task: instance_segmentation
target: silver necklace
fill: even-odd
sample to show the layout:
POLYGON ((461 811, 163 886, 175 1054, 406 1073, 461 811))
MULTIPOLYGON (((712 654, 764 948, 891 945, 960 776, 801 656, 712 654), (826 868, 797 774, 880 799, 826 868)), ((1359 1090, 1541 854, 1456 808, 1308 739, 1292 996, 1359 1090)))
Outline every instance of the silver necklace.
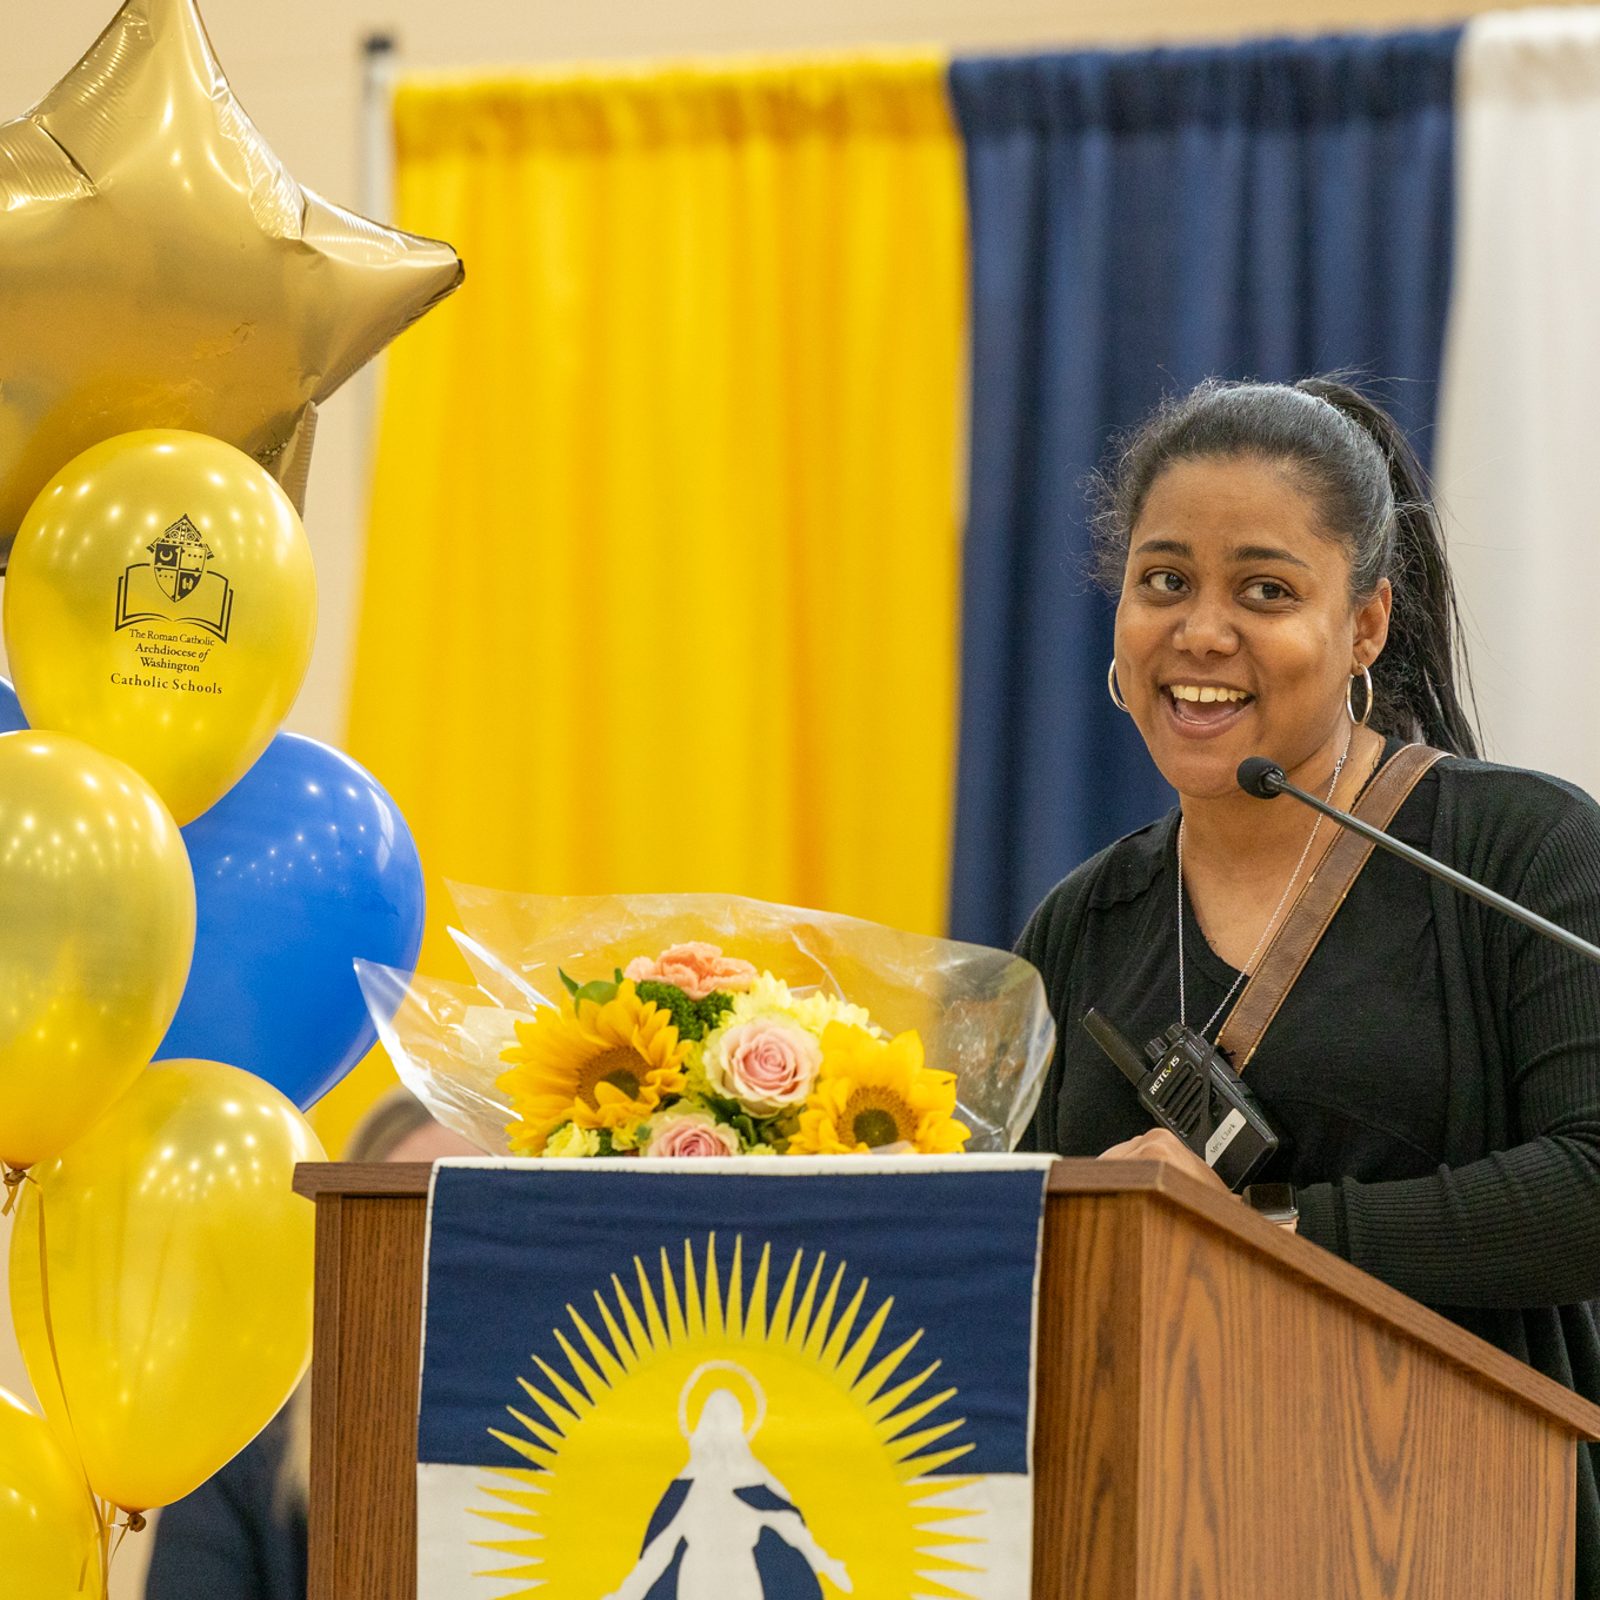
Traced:
MULTIPOLYGON (((1200 1031, 1203 1036, 1207 1036, 1246 976, 1253 968, 1270 932, 1274 928, 1305 863, 1323 818, 1318 814, 1294 869, 1275 908, 1250 955, 1210 1019, 1200 1031)), ((1184 942, 1183 821, 1181 811, 1177 839, 1178 978, 1180 1007, 1180 1025, 1187 1027, 1186 1005, 1184 942)), ((1336 763, 1325 800, 1329 805, 1350 751, 1354 728, 1352 723, 1343 750, 1336 763)))

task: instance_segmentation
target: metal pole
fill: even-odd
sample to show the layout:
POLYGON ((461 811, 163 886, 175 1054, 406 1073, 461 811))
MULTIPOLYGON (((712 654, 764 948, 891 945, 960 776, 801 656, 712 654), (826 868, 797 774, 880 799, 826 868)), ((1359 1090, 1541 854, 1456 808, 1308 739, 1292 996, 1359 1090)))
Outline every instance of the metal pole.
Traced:
MULTIPOLYGON (((391 113, 393 88, 398 69, 398 38, 392 31, 373 31, 361 40, 360 209, 364 215, 382 224, 392 220, 394 163, 391 113)), ((379 354, 358 377, 363 485, 370 483, 376 442, 378 397, 381 385, 383 356, 379 354)))
POLYGON ((394 32, 377 31, 367 34, 361 42, 362 80, 361 111, 362 124, 361 151, 361 208, 364 214, 379 222, 391 221, 393 162, 390 111, 393 86, 398 64, 398 41, 394 32))

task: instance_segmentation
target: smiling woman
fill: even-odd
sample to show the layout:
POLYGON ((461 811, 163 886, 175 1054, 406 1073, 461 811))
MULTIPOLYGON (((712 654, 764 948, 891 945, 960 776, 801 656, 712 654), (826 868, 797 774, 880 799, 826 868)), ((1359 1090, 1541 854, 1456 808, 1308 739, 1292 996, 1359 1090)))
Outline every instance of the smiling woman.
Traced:
MULTIPOLYGON (((1076 1022, 1093 1006, 1138 1041, 1180 1020, 1210 1038, 1322 860, 1334 830, 1301 807, 1267 805, 1240 790, 1234 774, 1245 756, 1266 755, 1298 784, 1348 809, 1400 748, 1418 740, 1448 754, 1410 789, 1388 831, 1586 935, 1600 937, 1600 807, 1562 781, 1481 762, 1456 686, 1458 624, 1443 542, 1421 469, 1395 424, 1360 393, 1327 378, 1293 386, 1211 383, 1162 409, 1120 447, 1105 481, 1098 517, 1102 577, 1119 598, 1109 686, 1180 798, 1180 809, 1083 863, 1039 906, 1018 947, 1043 972, 1060 1041, 1028 1143, 1065 1154, 1160 1159, 1219 1182, 1171 1133, 1151 1129, 1134 1092, 1076 1022)), ((1581 1392, 1600 1400, 1600 971, 1382 853, 1367 861, 1249 1060, 1248 1081, 1283 1143, 1260 1178, 1295 1188, 1299 1231, 1581 1392)), ((1578 1484, 1578 1593, 1600 1595, 1600 1509, 1592 1447, 1583 1447, 1578 1484)))
POLYGON ((1160 769, 1181 794, 1215 796, 1235 791, 1234 771, 1243 756, 1268 748, 1308 775, 1325 775, 1349 727, 1341 712, 1347 678, 1370 667, 1385 642, 1393 593, 1387 577, 1352 606, 1349 557, 1321 531, 1318 509, 1280 463, 1246 458, 1186 460, 1167 467, 1148 492, 1127 562, 1117 626, 1118 675, 1131 711, 1160 769))

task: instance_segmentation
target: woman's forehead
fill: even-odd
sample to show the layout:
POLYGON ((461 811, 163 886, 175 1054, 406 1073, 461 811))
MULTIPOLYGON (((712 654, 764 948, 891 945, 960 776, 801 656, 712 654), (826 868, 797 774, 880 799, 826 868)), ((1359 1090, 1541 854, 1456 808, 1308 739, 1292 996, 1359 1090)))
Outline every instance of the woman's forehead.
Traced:
POLYGON ((1323 566, 1331 552, 1343 553, 1337 542, 1327 538, 1316 501, 1302 487, 1289 465, 1248 457, 1186 459, 1169 465, 1154 479, 1132 531, 1131 548, 1135 553, 1168 553, 1182 558, 1237 561, 1290 560, 1308 566, 1323 566))

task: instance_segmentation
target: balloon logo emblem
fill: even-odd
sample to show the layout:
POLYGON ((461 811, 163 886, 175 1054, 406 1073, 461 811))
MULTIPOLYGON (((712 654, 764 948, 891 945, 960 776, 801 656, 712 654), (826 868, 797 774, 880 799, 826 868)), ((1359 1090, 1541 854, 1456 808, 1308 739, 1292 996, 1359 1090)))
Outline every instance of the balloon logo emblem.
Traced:
POLYGON ((223 642, 227 640, 233 600, 232 586, 221 573, 207 570, 214 553, 187 514, 168 527, 159 538, 147 547, 153 561, 129 565, 119 579, 116 630, 150 620, 180 620, 205 628, 223 642), (181 616, 173 617, 172 605, 186 606, 181 616), (169 603, 163 606, 157 592, 169 603))

